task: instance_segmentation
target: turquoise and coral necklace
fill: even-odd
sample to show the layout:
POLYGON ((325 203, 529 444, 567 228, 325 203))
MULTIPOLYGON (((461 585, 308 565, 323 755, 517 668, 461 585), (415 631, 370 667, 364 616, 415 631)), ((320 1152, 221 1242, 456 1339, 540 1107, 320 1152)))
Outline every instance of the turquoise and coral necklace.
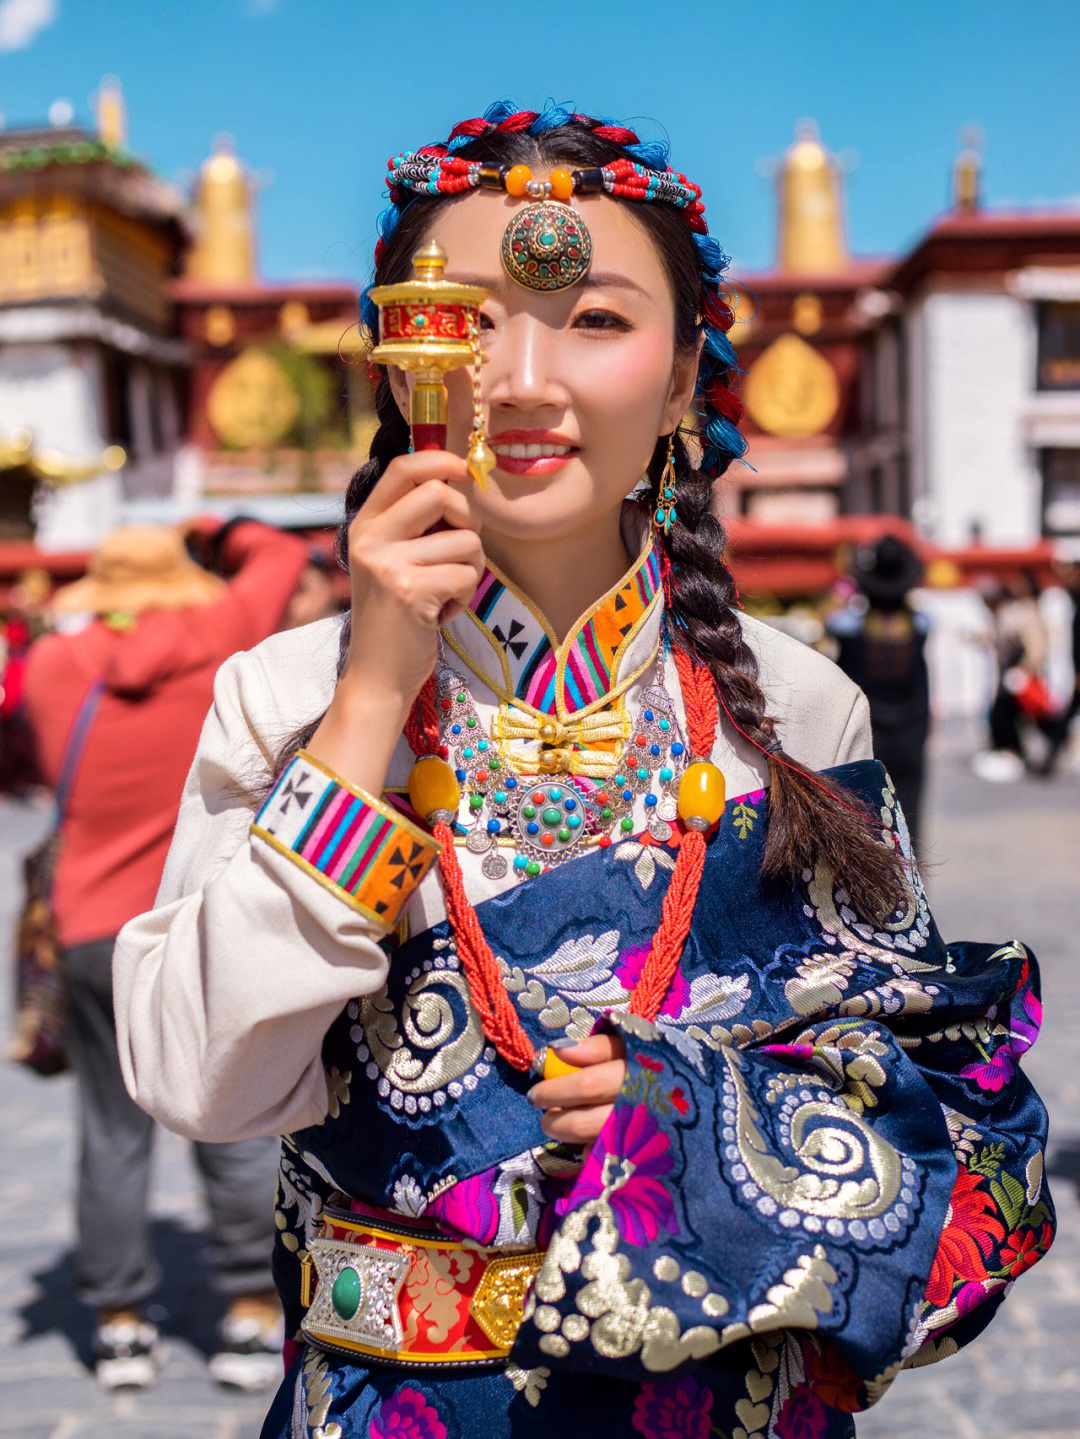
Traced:
POLYGON ((559 741, 575 739, 575 727, 546 719, 539 728, 540 750, 515 754, 508 742, 499 743, 499 729, 513 731, 513 721, 498 715, 487 734, 462 674, 441 663, 436 672, 436 700, 441 742, 462 791, 463 808, 454 827, 455 841, 483 858, 481 870, 488 879, 501 880, 509 870, 522 881, 595 847, 605 847, 634 831, 634 806, 642 800, 647 830, 661 843, 669 838, 676 815, 679 780, 686 764, 686 749, 675 705, 663 683, 664 645, 658 653, 656 679, 644 688, 634 724, 624 717, 621 699, 614 708, 626 736, 613 749, 581 751, 559 741))

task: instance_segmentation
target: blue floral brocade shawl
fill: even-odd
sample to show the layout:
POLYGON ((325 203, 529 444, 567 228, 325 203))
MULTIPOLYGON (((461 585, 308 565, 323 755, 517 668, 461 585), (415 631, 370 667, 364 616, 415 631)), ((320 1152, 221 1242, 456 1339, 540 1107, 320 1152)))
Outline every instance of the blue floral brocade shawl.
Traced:
MULTIPOLYGON (((525 1093, 534 1080, 508 1068, 485 1041, 445 922, 395 949, 385 990, 349 1004, 327 1034, 323 1054, 332 1104, 324 1122, 285 1139, 278 1196, 275 1264, 290 1335, 300 1329, 299 1260, 330 1194, 435 1220, 449 1234, 504 1248, 548 1246, 507 1368, 418 1374, 293 1347, 290 1368, 264 1426, 263 1439, 370 1439, 471 1439, 575 1433, 655 1439, 835 1439, 852 1434, 851 1413, 879 1399, 903 1365, 942 1359, 981 1330, 1012 1282, 1050 1246, 1054 1212, 1042 1178, 1046 1112, 1017 1065, 1040 1020, 1036 963, 1022 944, 942 943, 916 878, 908 905, 878 931, 859 922, 827 872, 807 873, 796 890, 760 880, 767 803, 760 793, 731 803, 708 843, 704 876, 679 974, 654 1025, 623 1012, 657 926, 679 836, 662 845, 642 835, 561 866, 479 905, 478 915, 536 1049, 610 1024, 627 1044, 627 1077, 610 1120, 585 1158, 547 1142, 525 1093)), ((907 831, 882 766, 861 761, 829 772, 866 799, 907 851, 907 831)))

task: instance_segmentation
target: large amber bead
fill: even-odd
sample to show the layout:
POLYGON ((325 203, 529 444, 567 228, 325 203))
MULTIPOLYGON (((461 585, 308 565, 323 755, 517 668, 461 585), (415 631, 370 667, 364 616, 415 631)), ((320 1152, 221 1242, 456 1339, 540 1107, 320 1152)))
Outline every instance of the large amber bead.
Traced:
POLYGON ((446 761, 437 756, 427 756, 418 760, 411 770, 408 781, 409 800, 417 814, 426 821, 436 811, 446 811, 456 815, 460 799, 460 786, 454 772, 446 761))
POLYGON ((563 202, 569 201, 574 191, 574 180, 571 172, 561 167, 552 170, 549 179, 553 199, 563 202))
POLYGON ((546 1080, 577 1072, 580 1067, 569 1064, 561 1058, 555 1049, 549 1046, 545 1053, 542 1078, 546 1080))
POLYGON ((507 193, 516 198, 524 197, 527 191, 527 186, 532 177, 530 167, 520 164, 512 167, 507 174, 505 180, 505 186, 507 193))
POLYGON ((681 778, 678 793, 678 815, 683 820, 702 819, 712 825, 720 818, 724 809, 726 788, 723 772, 709 761, 699 761, 689 765, 681 778))

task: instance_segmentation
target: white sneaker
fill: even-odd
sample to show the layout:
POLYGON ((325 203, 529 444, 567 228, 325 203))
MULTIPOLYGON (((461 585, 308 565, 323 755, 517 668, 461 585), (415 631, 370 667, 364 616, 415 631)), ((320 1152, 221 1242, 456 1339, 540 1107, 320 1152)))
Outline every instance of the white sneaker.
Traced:
POLYGON ((1021 778, 1025 772, 1025 767, 1021 758, 1012 752, 1003 750, 993 750, 977 753, 971 757, 970 765, 974 774, 985 781, 993 783, 1004 783, 1013 782, 1021 778))
POLYGON ((123 1388, 143 1389, 156 1383, 160 1366, 157 1328, 147 1322, 126 1319, 98 1324, 91 1342, 96 1379, 107 1390, 123 1388))
POLYGON ((282 1354, 284 1339, 284 1322, 281 1317, 268 1324, 252 1316, 235 1317, 227 1315, 220 1328, 218 1349, 209 1361, 210 1375, 221 1385, 253 1393, 274 1387, 282 1379, 284 1372, 282 1354))

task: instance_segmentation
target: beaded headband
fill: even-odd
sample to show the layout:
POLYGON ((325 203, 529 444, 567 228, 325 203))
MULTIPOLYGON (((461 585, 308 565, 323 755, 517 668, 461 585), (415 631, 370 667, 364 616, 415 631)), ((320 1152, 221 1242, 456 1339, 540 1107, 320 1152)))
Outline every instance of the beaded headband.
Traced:
POLYGON ((390 194, 403 189, 426 195, 455 195, 476 187, 502 190, 510 196, 537 202, 518 214, 509 222, 502 241, 502 263, 513 280, 524 287, 545 292, 569 287, 584 278, 591 260, 592 244, 587 225, 569 203, 573 194, 606 193, 614 197, 669 204, 683 211, 692 229, 705 232, 700 188, 678 172, 659 172, 629 159, 619 159, 606 166, 572 170, 555 168, 547 181, 533 179, 529 166, 486 163, 421 151, 404 153, 388 161, 390 194))
MULTIPOLYGON (((540 202, 526 206, 520 213, 536 212, 547 199, 564 201, 548 210, 565 210, 565 198, 597 189, 618 198, 665 201, 680 211, 692 236, 702 277, 700 308, 704 341, 695 394, 699 419, 700 473, 712 479, 723 473, 731 461, 745 453, 746 443, 737 428, 743 405, 730 386, 739 364, 727 334, 735 318, 724 280, 729 259, 707 228, 698 187, 668 166, 666 145, 644 141, 616 120, 594 119, 563 106, 549 105, 542 112, 519 110, 509 101, 499 101, 478 117, 456 123, 445 143, 426 145, 393 158, 388 165, 389 205, 380 216, 375 258, 376 272, 398 222, 414 196, 451 196, 482 185, 508 189, 507 180, 515 167, 467 160, 454 152, 487 135, 520 134, 543 140, 562 128, 572 128, 629 151, 629 155, 600 168, 567 172, 572 185, 565 196, 559 193, 565 183, 553 172, 547 181, 536 180, 527 172, 522 198, 540 202)), ((361 299, 362 320, 373 330, 377 324, 376 309, 366 290, 361 299)))

